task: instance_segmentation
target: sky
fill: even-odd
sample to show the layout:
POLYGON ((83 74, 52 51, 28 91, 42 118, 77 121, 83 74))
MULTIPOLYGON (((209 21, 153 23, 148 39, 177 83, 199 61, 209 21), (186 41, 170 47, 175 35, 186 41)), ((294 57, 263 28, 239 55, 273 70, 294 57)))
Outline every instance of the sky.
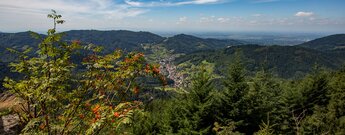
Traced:
POLYGON ((52 21, 46 18, 52 8, 64 17, 65 23, 57 28, 61 31, 85 29, 108 30, 117 30, 121 29, 139 31, 179 32, 279 32, 320 32, 345 33, 345 0, 0 0, 0 31, 5 32, 17 32, 30 30, 40 32, 45 31, 52 27, 52 21))

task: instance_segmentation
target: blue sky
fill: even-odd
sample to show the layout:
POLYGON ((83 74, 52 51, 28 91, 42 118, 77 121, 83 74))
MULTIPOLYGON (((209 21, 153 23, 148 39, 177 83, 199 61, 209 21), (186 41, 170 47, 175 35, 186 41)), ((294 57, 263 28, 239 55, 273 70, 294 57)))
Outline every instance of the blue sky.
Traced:
POLYGON ((345 33, 345 0, 0 0, 0 31, 9 32, 14 32, 30 30, 37 31, 44 31, 51 27, 51 23, 46 17, 50 9, 54 9, 63 16, 66 21, 64 25, 60 26, 59 30, 84 29, 115 30, 120 29, 168 32, 243 32, 260 31, 271 32, 320 32, 345 33))

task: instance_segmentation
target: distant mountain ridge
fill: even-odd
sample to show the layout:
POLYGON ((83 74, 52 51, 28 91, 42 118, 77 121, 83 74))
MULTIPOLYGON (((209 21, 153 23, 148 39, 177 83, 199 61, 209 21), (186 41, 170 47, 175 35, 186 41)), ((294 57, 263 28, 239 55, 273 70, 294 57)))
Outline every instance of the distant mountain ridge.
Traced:
POLYGON ((142 49, 141 44, 145 44, 149 43, 151 44, 158 43, 166 39, 158 35, 148 32, 141 32, 143 31, 136 32, 124 30, 101 31, 95 30, 73 30, 71 31, 67 31, 63 33, 67 34, 64 37, 65 40, 79 40, 84 43, 93 43, 93 44, 102 46, 106 49, 104 50, 107 51, 118 49, 122 49, 130 51, 141 51, 142 49))
MULTIPOLYGON (((3 47, 17 47, 15 46, 21 47, 26 45, 31 46, 37 46, 39 44, 39 40, 36 39, 32 37, 29 31, 25 31, 27 32, 11 33, 0 33, 0 46, 3 47)), ((42 36, 44 36, 43 34, 42 36)))
MULTIPOLYGON (((195 51, 213 49, 217 49, 224 48, 228 46, 238 45, 242 45, 241 41, 233 40, 207 39, 205 39, 189 35, 181 34, 166 38, 149 32, 141 32, 143 31, 136 32, 124 30, 101 31, 97 30, 73 30, 69 31, 66 31, 63 39, 67 41, 75 40, 79 40, 83 43, 92 43, 98 45, 103 46, 106 53, 113 50, 117 49, 121 49, 129 51, 143 51, 142 44, 149 44, 154 45, 158 44, 162 45, 170 50, 175 50, 176 53, 190 53, 195 51)), ((0 33, 0 46, 5 47, 18 47, 20 48, 26 45, 36 48, 39 41, 31 37, 30 32, 21 32, 19 33, 0 33)))
POLYGON ((340 49, 345 49, 345 34, 334 34, 336 35, 332 35, 320 38, 307 42, 303 43, 297 46, 301 46, 304 47, 318 50, 323 51, 335 50, 340 49))
POLYGON ((169 37, 162 42, 161 44, 166 48, 169 50, 174 50, 175 53, 190 53, 195 51, 206 50, 218 49, 225 48, 229 46, 243 45, 243 43, 239 41, 235 40, 224 40, 218 39, 206 38, 206 39, 193 36, 184 34, 179 34, 172 37, 169 37))

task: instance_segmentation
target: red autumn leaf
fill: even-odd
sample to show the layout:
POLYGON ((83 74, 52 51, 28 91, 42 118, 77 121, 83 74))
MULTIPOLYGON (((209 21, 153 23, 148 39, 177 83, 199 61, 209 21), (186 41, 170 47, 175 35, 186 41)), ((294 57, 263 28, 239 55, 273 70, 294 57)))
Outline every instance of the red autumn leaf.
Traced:
POLYGON ((121 115, 117 112, 114 112, 114 116, 117 118, 121 115))
POLYGON ((93 113, 97 113, 100 107, 100 105, 98 104, 92 109, 93 113))

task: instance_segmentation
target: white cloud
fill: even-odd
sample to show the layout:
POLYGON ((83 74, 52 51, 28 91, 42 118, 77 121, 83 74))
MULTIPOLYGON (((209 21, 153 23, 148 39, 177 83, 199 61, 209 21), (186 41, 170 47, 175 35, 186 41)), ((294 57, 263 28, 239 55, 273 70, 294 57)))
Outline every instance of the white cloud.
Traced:
POLYGON ((62 26, 66 28, 69 27, 74 27, 74 29, 88 28, 91 29, 95 28, 114 27, 120 23, 120 21, 126 18, 135 17, 145 13, 149 10, 145 9, 142 9, 130 7, 126 4, 121 4, 116 2, 112 0, 84 0, 80 1, 72 0, 0 0, 0 17, 2 21, 0 21, 0 30, 15 29, 28 30, 45 29, 49 28, 48 25, 42 24, 38 25, 37 22, 42 22, 46 23, 47 21, 46 15, 53 9, 63 16, 67 23, 62 26))
POLYGON ((187 21, 187 17, 183 16, 185 17, 180 17, 179 20, 181 22, 186 22, 187 21))
POLYGON ((95 15, 98 17, 103 16, 107 17, 111 16, 119 18, 130 16, 135 16, 140 14, 145 13, 145 10, 130 8, 123 4, 118 4, 111 0, 83 0, 82 2, 78 1, 66 0, 24 0, 0 0, 0 11, 7 10, 12 7, 12 11, 17 10, 15 9, 22 10, 27 10, 32 13, 45 12, 45 13, 51 9, 56 9, 54 10, 60 11, 65 14, 71 14, 88 15, 86 16, 95 15))
POLYGON ((229 21, 231 19, 227 18, 225 18, 221 17, 216 20, 219 21, 221 23, 225 23, 229 21))
POLYGON ((176 23, 177 24, 183 24, 187 23, 188 19, 186 16, 182 16, 184 17, 180 17, 176 23))
POLYGON ((206 4, 219 2, 221 0, 190 0, 192 1, 180 2, 178 3, 182 5, 185 4, 206 4))
POLYGON ((144 5, 144 3, 140 2, 132 1, 126 0, 125 3, 131 6, 138 7, 140 7, 144 5))
POLYGON ((216 20, 215 16, 210 16, 208 17, 201 17, 199 20, 200 23, 210 23, 214 22, 215 18, 216 20))
POLYGON ((252 0, 254 4, 255 3, 266 3, 279 1, 281 0, 252 0))
POLYGON ((231 19, 227 17, 223 17, 209 16, 204 16, 199 18, 199 23, 208 24, 217 25, 214 23, 228 23, 230 20, 231 19))
POLYGON ((163 0, 156 2, 158 1, 150 2, 142 2, 131 0, 125 0, 125 2, 128 6, 137 7, 159 7, 172 6, 189 5, 194 5, 209 4, 213 4, 217 3, 226 2, 223 0, 196 0, 178 1, 161 1, 163 0))
POLYGON ((307 12, 299 11, 301 12, 297 12, 295 15, 295 16, 300 17, 309 17, 314 15, 314 13, 312 12, 307 12))
POLYGON ((260 17, 264 15, 260 14, 254 14, 251 16, 256 17, 260 17))

